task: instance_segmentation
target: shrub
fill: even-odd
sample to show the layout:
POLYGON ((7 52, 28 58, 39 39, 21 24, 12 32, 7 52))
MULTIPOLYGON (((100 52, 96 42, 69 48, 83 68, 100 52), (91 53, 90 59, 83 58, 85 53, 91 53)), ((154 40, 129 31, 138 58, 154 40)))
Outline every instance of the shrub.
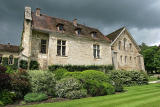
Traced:
MULTIPOLYGON (((75 92, 81 90, 83 88, 82 85, 77 79, 73 78, 63 78, 65 79, 61 79, 61 80, 57 82, 55 89, 56 89, 56 93, 55 93, 58 97, 65 98, 67 97, 68 98, 72 96, 73 99, 75 97, 70 94, 74 93, 77 93, 76 98, 79 98, 83 96, 83 95, 80 94, 80 92, 75 92)), ((83 91, 82 93, 84 94, 83 91)))
POLYGON ((9 65, 8 64, 8 58, 7 57, 3 57, 2 64, 5 66, 9 65))
POLYGON ((5 105, 3 103, 1 100, 0 102, 0 107, 5 105))
POLYGON ((6 89, 10 89, 10 79, 11 81, 9 74, 7 73, 6 72, 7 69, 4 67, 0 65, 0 91, 6 89))
POLYGON ((66 77, 72 77, 77 79, 81 81, 81 82, 85 80, 84 79, 82 75, 82 72, 67 72, 63 75, 64 79, 66 77))
POLYGON ((60 68, 54 71, 54 72, 56 80, 58 80, 62 79, 64 74, 68 72, 67 70, 63 68, 60 68))
POLYGON ((28 62, 25 60, 20 60, 20 66, 19 64, 20 68, 25 69, 29 68, 28 67, 28 62))
POLYGON ((29 71, 29 79, 31 86, 31 91, 35 93, 44 93, 48 95, 53 95, 54 91, 54 88, 56 83, 55 78, 55 74, 51 73, 52 72, 37 70, 32 70, 34 71, 29 71))
POLYGON ((16 96, 19 100, 19 98, 23 98, 25 94, 27 94, 30 90, 30 85, 28 77, 28 73, 24 70, 19 70, 19 71, 12 74, 11 75, 11 85, 12 89, 16 94, 16 96))
POLYGON ((38 70, 39 68, 39 63, 36 61, 32 61, 34 60, 30 61, 30 70, 38 70))
POLYGON ((37 102, 42 101, 48 99, 48 96, 46 94, 40 93, 29 93, 24 96, 24 100, 27 102, 36 102, 39 101, 37 102))
POLYGON ((113 66, 111 65, 105 66, 107 65, 98 65, 100 66, 94 65, 87 65, 89 66, 81 65, 52 65, 48 67, 50 71, 54 71, 59 68, 63 68, 66 69, 71 72, 77 71, 92 70, 96 70, 105 71, 105 72, 109 70, 113 70, 113 66))
POLYGON ((4 90, 0 92, 0 100, 4 105, 8 104, 12 104, 13 102, 13 100, 15 96, 15 94, 11 92, 4 90))
POLYGON ((114 88, 111 84, 103 82, 99 82, 95 80, 87 80, 85 83, 84 89, 85 87, 87 89, 87 93, 92 96, 99 96, 113 94, 115 92, 114 88))
POLYGON ((114 81, 115 84, 119 84, 122 83, 121 84, 126 86, 139 85, 148 84, 148 78, 147 74, 143 73, 145 72, 131 71, 121 71, 116 70, 108 72, 108 74, 111 80, 114 81), (120 81, 119 83, 115 83, 119 81, 120 81))
POLYGON ((84 89, 80 89, 82 90, 76 90, 70 91, 66 93, 65 98, 72 99, 76 99, 83 98, 87 96, 87 91, 84 89))

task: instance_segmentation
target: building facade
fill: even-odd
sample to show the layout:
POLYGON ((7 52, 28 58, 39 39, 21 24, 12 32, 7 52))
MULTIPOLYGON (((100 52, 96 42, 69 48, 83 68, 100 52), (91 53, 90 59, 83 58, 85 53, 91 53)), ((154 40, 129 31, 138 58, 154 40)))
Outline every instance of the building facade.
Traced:
MULTIPOLYGON (((116 42, 112 42, 109 38, 111 36, 106 36, 101 33, 98 29, 93 28, 80 24, 78 24, 76 19, 72 21, 68 21, 63 19, 51 17, 40 13, 40 9, 38 7, 35 12, 32 12, 30 7, 25 7, 24 28, 23 26, 22 45, 23 49, 20 55, 20 59, 31 61, 29 60, 36 60, 39 62, 41 70, 42 69, 46 69, 50 65, 55 65, 59 64, 66 65, 70 64, 73 65, 111 65, 113 62, 116 69, 135 70, 144 70, 144 66, 142 61, 140 66, 139 63, 140 65, 138 58, 141 58, 141 62, 143 58, 142 56, 138 57, 139 53, 139 48, 133 40, 131 36, 124 33, 119 39, 125 38, 124 37, 128 40, 127 43, 132 43, 132 48, 134 52, 132 52, 131 51, 129 58, 132 54, 133 60, 136 55, 137 60, 134 66, 127 62, 127 65, 119 62, 119 55, 121 55, 122 54, 125 58, 127 51, 117 50, 117 40, 116 42), (116 57, 116 52, 118 53, 116 57)), ((128 61, 128 57, 127 60, 125 61, 128 61)))

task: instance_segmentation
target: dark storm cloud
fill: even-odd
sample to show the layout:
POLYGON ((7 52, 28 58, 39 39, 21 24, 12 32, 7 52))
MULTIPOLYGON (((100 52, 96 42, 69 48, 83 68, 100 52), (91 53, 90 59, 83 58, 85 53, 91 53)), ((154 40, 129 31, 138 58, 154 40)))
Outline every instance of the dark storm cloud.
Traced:
MULTIPOLYGON (((66 20, 71 20, 75 18, 77 18, 78 19, 80 23, 95 27, 99 29, 105 33, 108 33, 122 26, 126 26, 130 29, 136 28, 137 29, 151 29, 149 30, 160 28, 160 20, 159 22, 160 17, 159 10, 160 10, 159 6, 160 4, 159 0, 1 0, 0 3, 0 33, 0 43, 5 43, 10 42, 13 44, 19 44, 21 36, 22 29, 23 27, 24 7, 28 5, 32 7, 32 11, 33 10, 37 7, 41 8, 42 13, 49 14, 47 15, 68 19, 66 20)), ((137 32, 138 37, 136 36, 137 41, 138 40, 145 36, 141 33, 139 36, 137 32)))

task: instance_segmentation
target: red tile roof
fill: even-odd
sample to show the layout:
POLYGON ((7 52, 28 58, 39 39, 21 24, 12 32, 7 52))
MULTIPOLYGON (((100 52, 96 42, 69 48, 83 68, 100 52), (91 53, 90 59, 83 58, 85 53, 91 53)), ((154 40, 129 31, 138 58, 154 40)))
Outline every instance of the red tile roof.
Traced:
POLYGON ((11 45, 7 44, 9 45, 4 44, 0 44, 0 52, 7 52, 18 53, 19 51, 19 46, 11 45))
POLYGON ((41 30, 44 31, 56 32, 57 30, 56 26, 59 24, 63 24, 64 26, 64 33, 67 34, 75 35, 76 37, 75 29, 80 28, 81 30, 81 36, 84 37, 89 38, 95 40, 101 40, 105 41, 110 42, 109 38, 105 37, 98 29, 92 28, 81 24, 77 24, 77 27, 73 25, 74 24, 70 21, 69 21, 62 19, 49 16, 42 14, 40 16, 36 16, 36 15, 33 11, 32 14, 32 28, 35 29, 41 30), (97 37, 95 38, 91 37, 91 32, 97 32, 97 37))

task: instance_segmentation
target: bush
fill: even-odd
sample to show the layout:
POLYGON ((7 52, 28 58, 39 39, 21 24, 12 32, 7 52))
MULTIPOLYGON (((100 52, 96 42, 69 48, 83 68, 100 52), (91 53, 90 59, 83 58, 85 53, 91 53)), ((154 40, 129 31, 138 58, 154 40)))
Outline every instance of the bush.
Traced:
POLYGON ((84 89, 80 89, 82 90, 76 90, 70 91, 66 93, 65 98, 72 99, 78 99, 83 98, 87 96, 87 91, 84 89))
POLYGON ((25 69, 29 68, 28 67, 28 62, 25 60, 20 60, 20 66, 19 64, 20 68, 25 69))
POLYGON ((3 103, 1 100, 0 102, 0 107, 5 105, 3 103))
POLYGON ((0 91, 6 89, 10 89, 10 79, 11 81, 9 74, 7 73, 6 72, 7 69, 5 69, 7 68, 0 65, 0 91))
POLYGON ((12 104, 13 102, 14 97, 15 99, 15 94, 11 92, 4 90, 0 92, 0 100, 4 105, 8 104, 12 104))
POLYGON ((16 96, 19 100, 19 98, 23 98, 25 94, 27 94, 30 90, 30 85, 28 77, 28 73, 24 70, 19 70, 19 71, 12 74, 11 75, 11 85, 12 89, 16 94, 16 96))
POLYGON ((96 96, 109 95, 114 93, 115 92, 114 88, 111 84, 103 82, 99 82, 95 80, 87 80, 85 83, 84 89, 85 87, 87 89, 87 93, 92 96, 96 96))
POLYGON ((56 82, 55 78, 55 74, 51 73, 52 72, 37 70, 33 70, 35 71, 29 71, 29 79, 31 86, 31 91, 35 93, 44 93, 48 95, 53 95, 54 91, 54 89, 56 82))
POLYGON ((8 64, 8 58, 7 57, 3 57, 2 64, 2 65, 7 66, 8 64))
POLYGON ((89 66, 81 65, 52 65, 48 67, 50 71, 55 71, 56 69, 63 68, 71 72, 77 71, 92 70, 96 70, 105 71, 105 72, 109 70, 113 70, 113 66, 111 65, 105 66, 107 65, 98 65, 100 66, 94 65, 87 65, 89 66))
POLYGON ((39 68, 39 63, 36 61, 30 61, 30 70, 38 70, 39 68))
POLYGON ((80 97, 84 96, 84 92, 79 91, 83 88, 82 85, 77 79, 73 78, 63 78, 65 79, 61 79, 61 80, 57 82, 55 89, 56 89, 56 93, 55 93, 58 97, 65 98, 73 98, 71 99, 76 98, 82 98, 80 97), (74 94, 72 93, 77 94, 73 96, 72 94, 74 94))
POLYGON ((148 84, 148 78, 147 74, 143 73, 145 72, 131 71, 121 71, 116 70, 108 72, 108 74, 111 80, 114 81, 115 84, 121 84, 126 86, 139 85, 148 84), (117 83, 118 82, 120 83, 117 83))
POLYGON ((48 99, 48 96, 46 94, 40 93, 29 93, 24 96, 24 100, 27 102, 37 102, 38 100, 38 102, 48 99))
POLYGON ((67 70, 63 68, 60 68, 54 71, 54 72, 56 80, 58 80, 62 79, 64 74, 68 72, 67 70))

